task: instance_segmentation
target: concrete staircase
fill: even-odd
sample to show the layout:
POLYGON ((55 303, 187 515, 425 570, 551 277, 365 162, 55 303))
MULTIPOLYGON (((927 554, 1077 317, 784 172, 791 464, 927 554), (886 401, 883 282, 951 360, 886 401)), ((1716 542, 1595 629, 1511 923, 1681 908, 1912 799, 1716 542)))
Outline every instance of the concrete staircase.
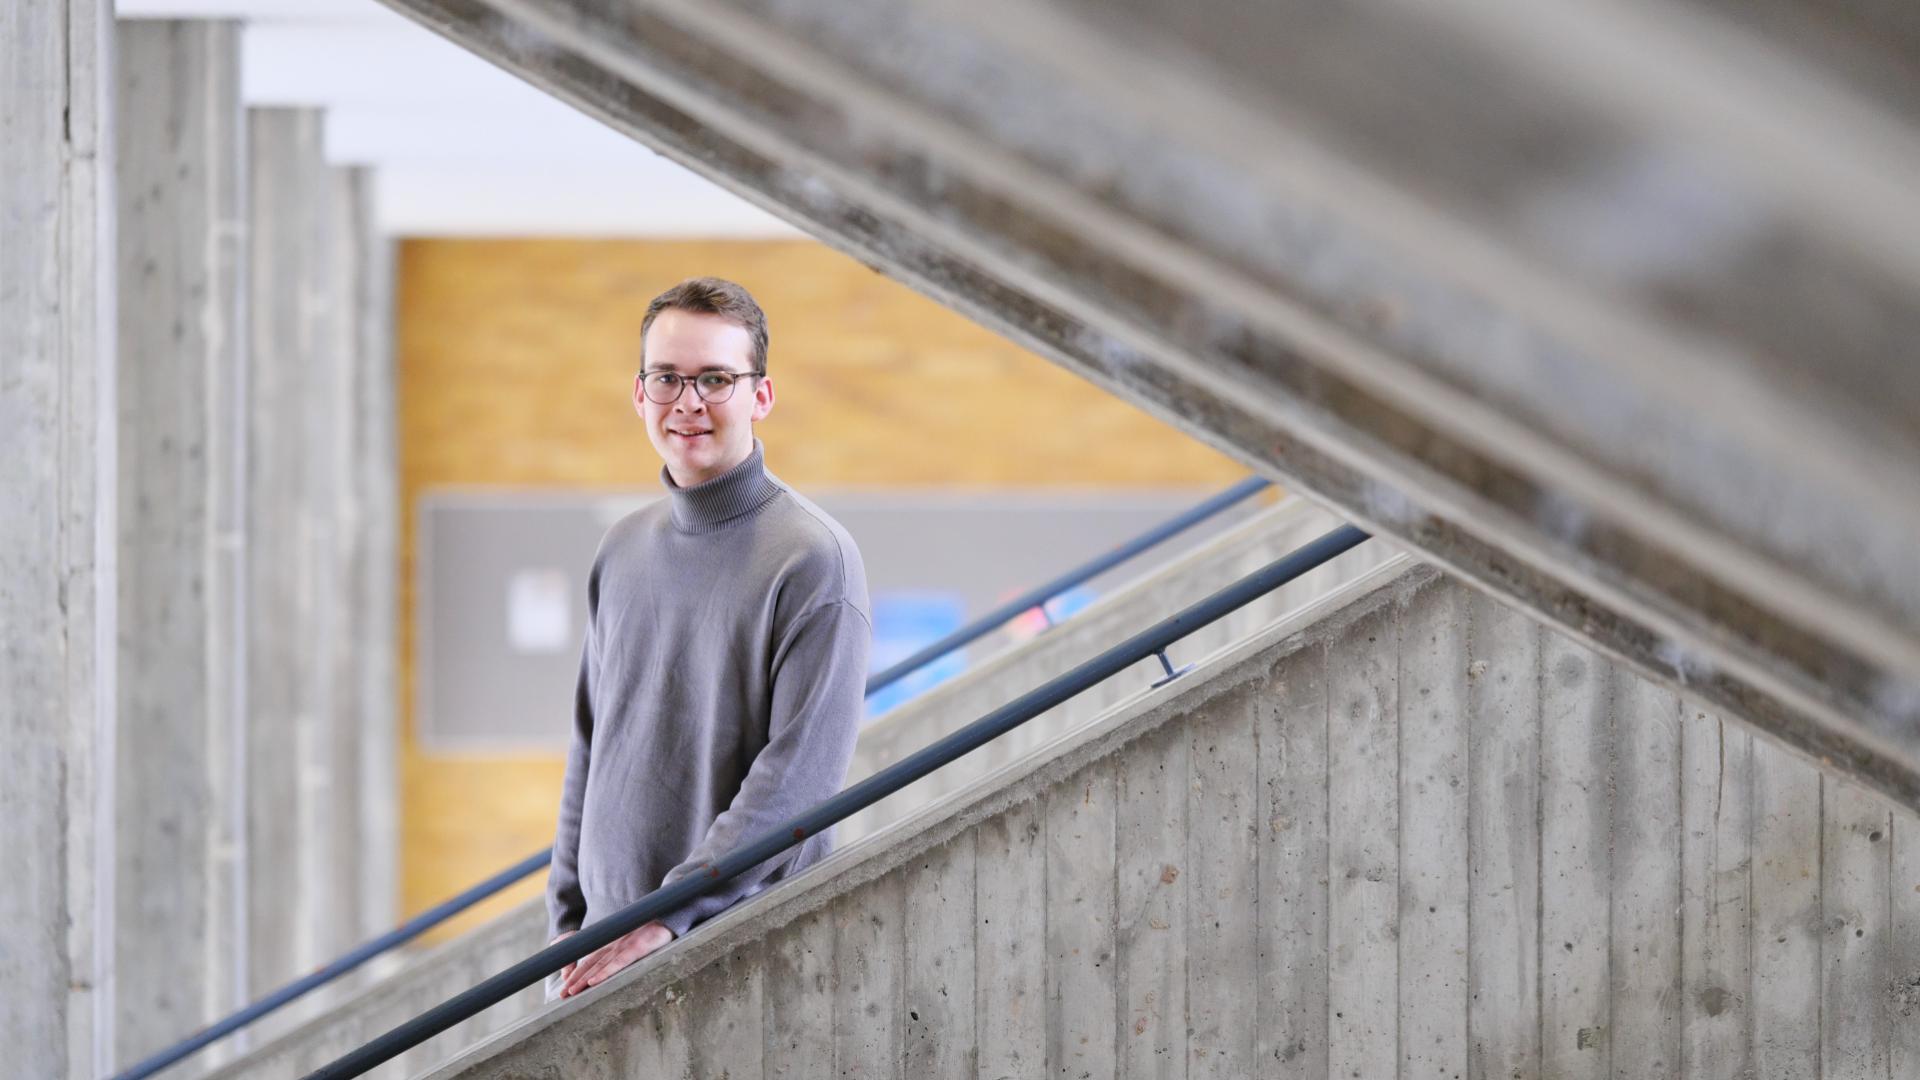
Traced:
POLYGON ((580 998, 543 1010, 428 1075, 452 1078, 700 1076, 1172 1076, 1457 1077, 1920 1075, 1920 821, 1435 570, 1397 559, 1201 666, 887 827, 580 998))
MULTIPOLYGON (((972 666, 968 672, 878 718, 862 732, 848 781, 858 780, 1177 610, 1336 527, 1339 519, 1303 499, 1288 497, 1128 586, 1118 589, 1062 625, 972 666)), ((537 950, 546 942, 544 904, 535 900, 460 939, 434 949, 399 971, 290 1029, 209 1075, 292 1080, 537 950)), ((840 829, 840 843, 849 845, 1091 721, 1162 677, 1157 661, 1150 660, 1038 718, 1020 731, 854 817, 840 829)), ((1375 540, 1202 631, 1174 650, 1174 657, 1191 660, 1238 641, 1392 557, 1392 546, 1375 540)), ((413 1075, 539 1009, 541 998, 528 991, 416 1048, 379 1073, 394 1077, 413 1075)))

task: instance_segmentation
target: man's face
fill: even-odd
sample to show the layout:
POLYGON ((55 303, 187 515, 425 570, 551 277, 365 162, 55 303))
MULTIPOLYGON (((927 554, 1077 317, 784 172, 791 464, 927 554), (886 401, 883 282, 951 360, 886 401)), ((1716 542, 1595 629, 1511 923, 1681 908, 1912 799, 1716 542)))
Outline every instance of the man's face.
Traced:
POLYGON ((693 381, 701 372, 716 371, 734 374, 752 371, 752 337, 745 328, 716 315, 667 309, 656 317, 646 336, 641 374, 636 377, 632 402, 675 483, 684 488, 719 477, 752 454, 752 424, 767 416, 774 404, 774 391, 770 377, 737 380, 728 399, 718 402, 704 401, 693 381), (648 398, 644 382, 647 373, 673 370, 684 379, 679 398, 669 405, 648 398))

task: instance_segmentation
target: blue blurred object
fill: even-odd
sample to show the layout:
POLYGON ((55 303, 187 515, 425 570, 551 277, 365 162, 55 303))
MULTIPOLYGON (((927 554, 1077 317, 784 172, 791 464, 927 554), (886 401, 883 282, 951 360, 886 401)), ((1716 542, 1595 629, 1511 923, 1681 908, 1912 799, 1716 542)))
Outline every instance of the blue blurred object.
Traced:
MULTIPOLYGON (((931 590, 892 590, 876 593, 871 599, 873 615, 873 644, 869 673, 882 670, 958 629, 966 615, 964 601, 959 591, 931 590)), ((966 670, 964 650, 956 650, 908 674, 866 698, 866 717, 873 718, 966 670)))
POLYGON ((1047 609, 1053 622, 1058 623, 1071 618, 1092 604, 1099 596, 1099 592, 1089 585, 1083 584, 1069 589, 1047 602, 1047 609))

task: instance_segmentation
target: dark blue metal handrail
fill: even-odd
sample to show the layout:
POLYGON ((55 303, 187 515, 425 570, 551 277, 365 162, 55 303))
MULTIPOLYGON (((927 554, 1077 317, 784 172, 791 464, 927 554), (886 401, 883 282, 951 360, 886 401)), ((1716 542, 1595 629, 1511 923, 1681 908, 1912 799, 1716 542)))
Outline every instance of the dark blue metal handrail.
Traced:
POLYGON ((308 1080, 344 1080, 358 1076, 598 950, 639 927, 679 909, 726 882, 897 791, 1147 657, 1163 654, 1171 644, 1364 542, 1369 535, 1350 524, 1337 529, 1133 637, 778 826, 696 873, 655 891, 604 920, 567 937, 399 1026, 309 1075, 308 1080))
POLYGON ((413 939, 467 907, 550 864, 550 850, 530 857, 457 895, 413 917, 387 933, 365 943, 311 973, 280 988, 256 1002, 120 1073, 120 1080, 147 1077, 356 968, 384 952, 413 939))
MULTIPOLYGON (((382 953, 415 938, 448 919, 550 865, 551 851, 549 847, 352 950, 321 968, 286 985, 177 1044, 155 1054, 119 1074, 114 1080, 142 1080, 368 962, 382 953)), ((870 697, 927 664, 982 637, 1017 616, 1052 599, 1270 487, 1271 481, 1251 476, 1068 573, 1027 592, 873 676, 866 683, 865 696, 870 697)))

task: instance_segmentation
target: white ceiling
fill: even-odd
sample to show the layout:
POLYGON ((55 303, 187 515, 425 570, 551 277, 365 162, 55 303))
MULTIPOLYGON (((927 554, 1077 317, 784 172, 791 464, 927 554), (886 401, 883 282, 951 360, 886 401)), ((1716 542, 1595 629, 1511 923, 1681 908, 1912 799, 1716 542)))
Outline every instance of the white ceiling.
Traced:
POLYGON ((228 18, 242 21, 242 89, 247 104, 320 106, 326 110, 326 152, 332 162, 374 166, 381 223, 395 235, 760 237, 798 235, 780 221, 371 0, 118 0, 120 18, 228 18))

